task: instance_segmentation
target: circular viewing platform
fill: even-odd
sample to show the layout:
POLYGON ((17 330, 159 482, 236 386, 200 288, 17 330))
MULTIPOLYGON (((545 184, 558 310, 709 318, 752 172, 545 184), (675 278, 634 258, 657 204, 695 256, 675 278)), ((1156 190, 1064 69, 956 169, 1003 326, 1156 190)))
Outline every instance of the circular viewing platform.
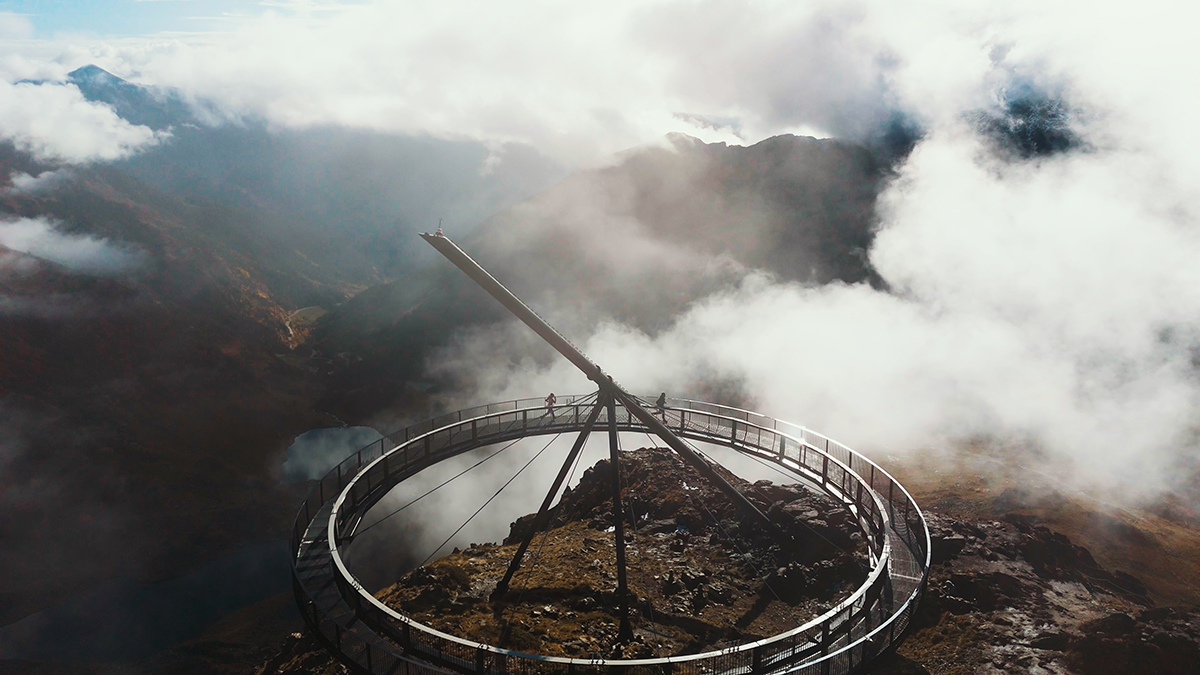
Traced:
MULTIPOLYGON (((562 397, 550 417, 541 398, 508 401, 452 412, 393 433, 351 455, 316 483, 299 510, 291 540, 295 597, 306 622, 346 666, 368 673, 550 674, 581 675, 631 669, 647 673, 720 674, 813 673, 837 675, 854 672, 899 640, 916 609, 929 569, 929 537, 924 518, 908 492, 877 464, 846 447, 806 428, 744 410, 692 400, 668 399, 664 417, 669 430, 689 441, 721 446, 769 464, 797 481, 817 488, 850 511, 850 524, 865 540, 871 567, 865 581, 850 595, 811 620, 769 637, 715 651, 647 659, 582 659, 531 654, 472 641, 434 629, 377 600, 350 572, 342 558, 369 510, 401 482, 446 459, 487 446, 527 437, 580 432, 595 403, 594 397, 562 397)), ((648 427, 618 404, 615 423, 620 432, 649 432, 648 427)), ((607 426, 607 410, 598 419, 607 426)))

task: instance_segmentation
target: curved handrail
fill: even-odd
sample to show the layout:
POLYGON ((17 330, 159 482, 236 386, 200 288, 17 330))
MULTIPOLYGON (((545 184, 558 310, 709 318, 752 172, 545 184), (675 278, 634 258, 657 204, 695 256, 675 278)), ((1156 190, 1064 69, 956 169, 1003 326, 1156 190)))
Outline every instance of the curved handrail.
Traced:
MULTIPOLYGON (((367 591, 345 565, 339 549, 338 512, 356 483, 376 465, 396 453, 404 450, 408 444, 419 442, 429 434, 425 434, 391 450, 368 465, 349 482, 334 504, 328 526, 328 538, 332 559, 339 573, 360 596, 360 600, 375 606, 377 610, 396 620, 462 646, 508 656, 570 665, 592 663, 593 660, 550 656, 510 650, 465 639, 439 630, 398 612, 380 601, 367 591)), ((616 666, 639 666, 702 660, 774 644, 807 631, 836 615, 843 609, 864 598, 885 571, 890 547, 885 539, 882 552, 864 583, 850 596, 823 614, 802 625, 769 637, 727 648, 691 654, 649 659, 605 659, 606 663, 616 666)), ((861 483, 862 479, 848 467, 835 458, 829 458, 861 483)), ((637 425, 631 420, 624 431, 644 431, 646 427, 637 425)), ((462 420, 459 424, 480 421, 490 416, 462 420)), ((702 437, 705 442, 718 442, 723 439, 702 437)), ((761 430, 774 431, 750 422, 745 422, 761 430)), ((883 511, 877 495, 872 494, 878 508, 883 511)), ((721 419, 734 420, 738 418, 709 415, 721 419)), ((847 503, 853 512, 858 513, 854 504, 847 503)), ((540 434, 556 433, 553 429, 540 434)), ((799 471, 799 467, 787 467, 799 471)))
MULTIPOLYGON (((588 660, 530 654, 483 645, 437 631, 383 605, 362 587, 344 565, 338 547, 343 506, 349 496, 358 517, 349 531, 353 532, 366 510, 404 477, 388 484, 388 460, 403 451, 407 465, 409 448, 424 441, 426 450, 419 470, 448 457, 500 439, 468 445, 430 461, 428 440, 443 432, 452 440, 455 427, 470 425, 473 433, 481 421, 508 416, 526 418, 530 412, 545 410, 540 398, 527 398, 464 409, 413 425, 351 455, 314 485, 297 518, 292 544, 296 596, 305 618, 319 630, 323 618, 300 578, 297 566, 302 546, 312 542, 304 537, 315 514, 336 494, 326 529, 330 568, 336 571, 334 580, 358 612, 366 609, 397 622, 423 633, 479 653, 576 669, 580 666, 635 666, 698 663, 706 659, 726 663, 742 654, 753 653, 752 673, 762 672, 764 666, 791 672, 823 663, 846 663, 847 671, 884 648, 907 626, 928 574, 930 549, 927 523, 909 493, 886 470, 849 448, 807 428, 746 410, 688 399, 672 399, 671 411, 680 413, 680 435, 719 444, 769 460, 842 498, 873 546, 874 567, 866 582, 844 601, 817 618, 781 634, 721 650, 657 659, 621 660, 588 660), (884 607, 880 593, 886 592, 891 604, 892 578, 891 539, 893 534, 912 555, 913 574, 898 577, 912 587, 900 605, 884 607), (765 648, 813 631, 822 627, 821 658, 795 664, 798 645, 792 644, 790 656, 781 657, 782 651, 769 654, 769 664, 759 659, 765 648), (686 428, 683 415, 704 415, 721 431, 729 424, 729 438, 686 428), (808 451, 821 456, 821 473, 804 461, 808 451), (775 435, 768 447, 751 443, 750 430, 760 442, 764 432, 775 435), (385 480, 371 485, 371 476, 382 464, 385 480), (365 478, 367 490, 362 499, 355 490, 365 478), (845 493, 846 485, 855 485, 856 494, 845 493), (793 448, 800 450, 794 459, 787 454, 793 448), (886 643, 878 640, 885 629, 888 633, 886 643), (865 623, 865 635, 853 635, 865 623), (773 456, 775 441, 779 443, 778 456, 773 456), (863 503, 863 487, 871 499, 863 503), (872 506, 864 519, 863 506, 872 506), (334 483, 326 493, 326 482, 334 483), (314 609, 310 618, 307 604, 314 609), (880 621, 873 625, 876 612, 880 621)), ((384 655, 439 672, 447 671, 401 653, 384 655)), ((549 433, 576 430, 568 427, 523 427, 522 432, 549 433)), ((576 406, 582 397, 564 397, 555 410, 576 406)), ((623 431, 646 431, 627 414, 623 431)), ((367 667, 371 664, 371 642, 366 642, 367 667)), ((387 650, 394 643, 379 641, 375 648, 387 650)), ((340 644, 341 626, 332 623, 340 644)), ((484 662, 477 656, 477 669, 484 662)))

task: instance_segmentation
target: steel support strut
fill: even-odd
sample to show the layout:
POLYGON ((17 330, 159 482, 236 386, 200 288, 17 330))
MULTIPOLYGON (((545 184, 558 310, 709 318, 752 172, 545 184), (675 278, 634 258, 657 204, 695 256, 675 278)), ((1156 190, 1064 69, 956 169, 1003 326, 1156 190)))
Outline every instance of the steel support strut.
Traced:
POLYGON ((505 575, 490 597, 491 601, 501 600, 508 589, 510 581, 517 571, 534 536, 546 526, 550 516, 550 508, 571 467, 582 450, 600 413, 604 406, 601 394, 586 420, 582 430, 566 458, 535 518, 509 565, 505 575))
POLYGON ((617 591, 620 616, 618 639, 619 643, 628 643, 634 639, 629 618, 629 602, 626 570, 625 545, 623 526, 624 514, 621 497, 621 475, 619 441, 615 408, 615 399, 610 395, 604 395, 608 413, 611 482, 612 488, 612 504, 618 585, 617 591))

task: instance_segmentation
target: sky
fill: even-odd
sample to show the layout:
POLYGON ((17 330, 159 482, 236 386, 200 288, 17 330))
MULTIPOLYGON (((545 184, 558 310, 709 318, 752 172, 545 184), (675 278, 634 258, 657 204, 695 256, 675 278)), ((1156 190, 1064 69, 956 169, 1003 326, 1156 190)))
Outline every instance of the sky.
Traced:
MULTIPOLYGON (((665 134, 681 132, 712 142, 748 144, 786 132, 873 142, 899 119, 922 135, 880 195, 878 235, 868 256, 889 287, 795 285, 749 270, 741 282, 694 303, 667 331, 651 336, 612 321, 577 341, 628 384, 653 390, 682 384, 686 372, 705 366, 740 382, 771 414, 809 424, 853 445, 906 448, 932 438, 994 435, 1028 442, 1073 463, 1091 479, 1109 485, 1162 486, 1182 454, 1195 453, 1200 389, 1194 363, 1200 342, 1200 142, 1194 118, 1200 99, 1200 53, 1194 48, 1197 6, 1156 0, 1132 4, 1019 0, 1004 3, 874 0, 814 1, 624 0, 596 3, 413 0, 349 4, 164 2, 0 4, 0 134, 48 161, 69 165, 109 161, 170 140, 170 134, 128 124, 61 81, 73 69, 91 62, 136 83, 169 88, 212 107, 215 124, 253 118, 275 128, 300 129, 329 125, 480 142, 497 149, 480 171, 502 162, 504 144, 523 143, 568 168, 604 167, 632 147, 664 143, 665 134), (1024 91, 1056 103, 1075 142, 1067 151, 1044 157, 1020 158, 991 142, 978 120, 998 116, 1024 91)), ((567 389, 565 372, 551 368, 533 379, 499 381, 479 395, 567 389)), ((458 346, 466 364, 482 338, 468 338, 458 346)))
POLYGON ((4 21, 4 37, 37 39, 128 38, 227 30, 231 25, 260 15, 272 8, 279 12, 296 3, 265 3, 254 0, 203 1, 199 0, 99 0, 95 1, 21 0, 0 1, 0 11, 9 15, 4 21))
MULTIPOLYGON (((966 112, 995 107, 1006 89, 1023 85, 1074 96, 1141 135, 1168 133, 1188 109, 1163 93, 1198 76, 1187 27, 1197 9, 1159 0, 1131 7, 1073 2, 1014 2, 991 7, 934 0, 895 2, 872 0, 737 3, 712 0, 632 0, 570 5, 544 0, 504 3, 474 1, 336 2, 271 0, 262 2, 179 0, 85 2, 0 1, 0 84, 29 79, 62 80, 71 69, 93 63, 136 83, 175 88, 190 96, 215 102, 227 115, 250 117, 289 127, 335 124, 397 132, 529 144, 568 166, 594 165, 627 148, 656 141, 674 130, 712 141, 751 143, 781 132, 866 139, 897 114, 924 128, 949 124, 966 112)), ((63 150, 69 158, 112 158, 156 139, 100 118, 62 92, 25 90, 26 109, 66 110, 87 118, 81 125, 66 118, 21 132, 37 143, 72 126, 92 128, 107 141, 85 151, 63 150)))

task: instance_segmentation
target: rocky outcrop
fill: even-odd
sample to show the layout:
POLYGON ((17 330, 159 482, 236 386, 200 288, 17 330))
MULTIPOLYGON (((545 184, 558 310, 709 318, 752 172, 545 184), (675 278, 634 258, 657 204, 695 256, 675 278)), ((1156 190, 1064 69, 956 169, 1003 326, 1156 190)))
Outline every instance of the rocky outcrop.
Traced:
MULTIPOLYGON (((1154 607, 1143 584, 1132 574, 1103 567, 1087 549, 1025 516, 1010 514, 998 519, 957 519, 927 511, 933 558, 927 590, 904 643, 865 672, 877 675, 953 675, 1015 673, 1067 675, 1194 675, 1200 672, 1200 613, 1190 608, 1154 607)), ((595 487, 580 486, 563 510, 582 517, 587 535, 578 546, 604 583, 562 603, 545 602, 520 619, 516 637, 532 647, 544 639, 544 621, 585 616, 612 603, 612 576, 600 557, 612 551, 603 532, 612 519, 600 502, 606 467, 593 467, 595 487)), ((752 587, 743 579, 721 579, 714 569, 695 564, 665 570, 655 578, 654 608, 661 620, 669 614, 681 620, 704 618, 738 603, 752 587)), ((722 541, 714 532, 683 532, 679 518, 688 519, 690 511, 665 505, 680 495, 663 490, 664 500, 645 512, 655 514, 639 525, 639 537, 662 541, 655 553, 669 560, 687 551, 710 552, 703 544, 722 541)), ((772 513, 791 512, 813 528, 838 522, 839 507, 791 486, 762 483, 752 486, 757 501, 771 504, 772 513)), ((764 576, 776 592, 789 591, 791 582, 810 594, 838 576, 835 567, 821 562, 778 566, 764 576)), ((602 646, 616 626, 601 620, 562 644, 570 649, 607 656, 602 646)), ((420 572, 426 582, 450 589, 442 607, 453 607, 467 589, 448 572, 420 572)), ((503 549, 486 544, 460 552, 461 557, 485 558, 503 549)), ((520 535, 523 519, 513 524, 512 535, 520 535)), ((645 649, 645 639, 632 650, 645 649)), ((732 528, 735 516, 724 522, 732 528)))
POLYGON ((337 662, 317 639, 303 633, 293 633, 287 637, 277 654, 269 659, 254 671, 254 675, 345 675, 350 672, 346 667, 337 662))
POLYGON ((842 506, 797 485, 750 484, 728 473, 724 476, 775 516, 787 536, 783 542, 743 515, 729 500, 667 449, 644 449, 626 453, 622 460, 622 490, 635 641, 617 645, 618 608, 611 500, 611 464, 604 460, 587 470, 575 488, 566 493, 553 514, 552 529, 537 537, 502 603, 489 600, 517 545, 533 524, 532 514, 516 520, 503 544, 472 545, 412 572, 377 597, 435 628, 471 639, 549 655, 640 658, 700 651, 776 634, 813 617, 854 590, 865 578, 867 568, 860 536, 847 534, 847 513, 842 506))
POLYGON ((1200 672, 1200 613, 1169 608, 1153 608, 1133 615, 1119 612, 1082 624, 1079 637, 1065 635, 1054 647, 1065 651, 1064 660, 1072 671, 1085 675, 1109 675, 1192 674, 1200 672))
POLYGON ((1088 551, 1061 534, 1017 516, 967 522, 927 512, 931 535, 933 567, 915 625, 904 643, 870 672, 888 675, 926 673, 1005 673, 1014 672, 1100 675, 1135 673, 1200 673, 1200 616, 1189 610, 1153 607, 1144 585, 1130 574, 1101 567, 1088 551))

